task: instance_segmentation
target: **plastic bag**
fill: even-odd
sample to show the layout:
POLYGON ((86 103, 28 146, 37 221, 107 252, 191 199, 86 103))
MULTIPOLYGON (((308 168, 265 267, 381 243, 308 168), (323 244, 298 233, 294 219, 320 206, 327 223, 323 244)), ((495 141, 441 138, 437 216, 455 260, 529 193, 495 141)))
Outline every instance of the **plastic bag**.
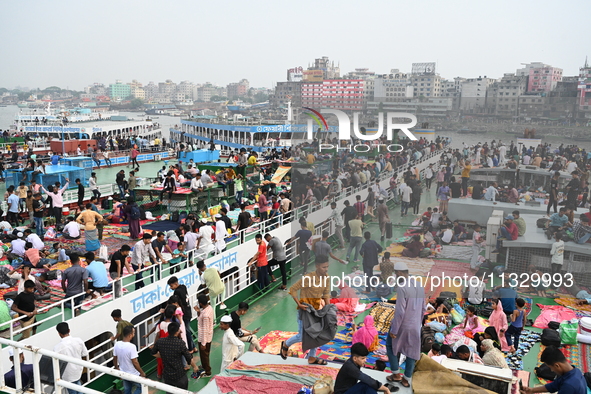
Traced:
POLYGON ((577 344, 578 322, 565 321, 560 324, 560 328, 559 330, 561 343, 571 345, 577 344))
POLYGON ((452 320, 454 324, 458 324, 462 322, 463 321, 463 317, 462 316, 457 310, 453 309, 452 308, 450 315, 451 313, 452 320))
POLYGON ((426 325, 428 326, 437 332, 441 332, 445 330, 447 328, 446 324, 436 321, 432 321, 426 325))
POLYGON ((99 252, 99 258, 106 261, 107 259, 108 261, 108 249, 106 245, 101 245, 99 252))

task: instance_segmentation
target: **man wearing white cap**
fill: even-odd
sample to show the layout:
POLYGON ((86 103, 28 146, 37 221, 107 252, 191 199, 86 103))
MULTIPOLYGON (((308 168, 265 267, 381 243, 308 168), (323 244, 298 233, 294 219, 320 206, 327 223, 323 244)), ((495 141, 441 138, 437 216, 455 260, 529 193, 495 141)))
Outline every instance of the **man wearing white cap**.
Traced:
POLYGON ((244 350, 245 344, 237 338, 233 330, 229 329, 232 322, 232 316, 226 315, 221 318, 220 324, 220 328, 225 331, 222 342, 222 360, 220 372, 223 372, 229 365, 243 354, 244 350))
POLYGON ((386 342, 386 348, 391 370, 393 374, 387 377, 388 381, 400 383, 403 387, 409 387, 416 360, 420 359, 421 351, 421 340, 420 333, 425 307, 425 293, 421 282, 409 277, 408 268, 404 262, 400 261, 394 265, 394 272, 396 277, 397 293, 396 311, 392 320, 389 333, 386 342), (399 371, 399 354, 404 354, 406 358, 404 377, 399 371))

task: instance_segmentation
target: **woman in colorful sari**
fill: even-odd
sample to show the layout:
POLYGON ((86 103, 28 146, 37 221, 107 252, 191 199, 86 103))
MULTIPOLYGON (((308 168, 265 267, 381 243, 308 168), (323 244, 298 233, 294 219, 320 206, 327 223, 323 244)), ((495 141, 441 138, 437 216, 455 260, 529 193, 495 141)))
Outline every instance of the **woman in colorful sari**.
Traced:
POLYGON ((494 327, 497 333, 502 351, 508 351, 510 348, 507 343, 505 336, 505 333, 508 328, 507 318, 503 310, 501 302, 497 299, 493 299, 491 303, 493 311, 489 318, 489 324, 494 327))
POLYGON ((372 315, 367 315, 364 320, 363 326, 355 331, 352 338, 352 345, 359 342, 364 344, 370 352, 376 351, 379 347, 379 341, 378 332, 374 325, 374 319, 372 315))

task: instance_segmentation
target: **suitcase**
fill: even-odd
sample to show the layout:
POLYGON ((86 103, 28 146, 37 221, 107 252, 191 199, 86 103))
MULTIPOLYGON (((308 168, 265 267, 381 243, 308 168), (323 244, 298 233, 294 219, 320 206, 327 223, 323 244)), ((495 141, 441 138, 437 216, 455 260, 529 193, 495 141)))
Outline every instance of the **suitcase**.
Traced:
POLYGON ((386 229, 386 238, 388 239, 392 239, 393 227, 392 223, 391 222, 387 222, 385 225, 386 229))

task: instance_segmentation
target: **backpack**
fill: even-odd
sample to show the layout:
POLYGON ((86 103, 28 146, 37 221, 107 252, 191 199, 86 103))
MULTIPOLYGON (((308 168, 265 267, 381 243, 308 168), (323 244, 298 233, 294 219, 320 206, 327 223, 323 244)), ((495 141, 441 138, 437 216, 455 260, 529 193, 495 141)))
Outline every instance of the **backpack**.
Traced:
POLYGON ((432 346, 435 341, 435 332, 432 328, 427 326, 423 326, 421 329, 421 352, 428 353, 431 349, 432 346))
POLYGON ((188 212, 186 211, 180 211, 179 215, 179 219, 180 223, 185 223, 186 220, 188 216, 188 212))
POLYGON ((105 210, 109 209, 109 200, 106 198, 102 200, 101 205, 101 209, 105 210))
POLYGON ((535 368, 535 372, 537 376, 538 377, 547 380, 552 381, 556 380, 557 376, 546 364, 541 364, 540 366, 535 368))
POLYGON ((550 221, 548 218, 539 218, 538 220, 537 218, 536 224, 537 228, 547 228, 547 226, 550 221))
POLYGON ((559 347, 561 346, 561 342, 560 335, 558 331, 549 328, 543 329, 541 337, 541 341, 542 345, 549 346, 554 346, 559 347))
POLYGON ((138 206, 137 205, 133 205, 131 208, 131 213, 130 215, 132 220, 140 220, 141 218, 141 212, 138 206))
POLYGON ((147 219, 146 216, 146 209, 142 206, 139 207, 140 214, 140 218, 141 220, 145 220, 147 219))
POLYGON ((174 211, 176 212, 173 212, 170 220, 174 222, 179 222, 179 218, 180 216, 178 211, 174 211))

